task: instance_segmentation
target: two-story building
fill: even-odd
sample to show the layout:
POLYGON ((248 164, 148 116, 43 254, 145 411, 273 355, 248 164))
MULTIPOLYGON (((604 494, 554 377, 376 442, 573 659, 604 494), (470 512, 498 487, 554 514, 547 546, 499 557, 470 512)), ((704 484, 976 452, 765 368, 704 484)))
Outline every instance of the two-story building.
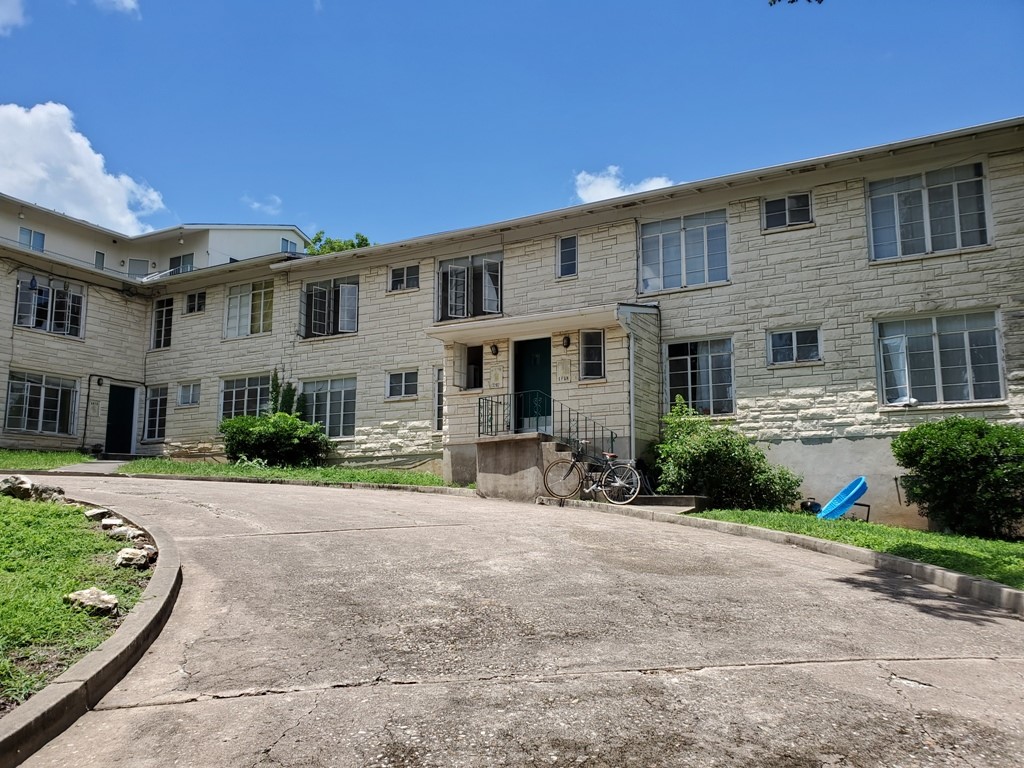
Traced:
POLYGON ((507 221, 317 257, 292 253, 306 238, 292 227, 180 227, 131 239, 0 197, 0 224, 13 242, 0 241, 9 276, 0 294, 13 323, 4 403, 4 444, 104 445, 109 452, 182 454, 215 451, 220 418, 257 411, 267 402, 273 369, 304 392, 308 418, 324 423, 340 461, 440 460, 449 480, 474 480, 479 441, 532 432, 592 438, 627 456, 643 456, 657 440, 661 417, 676 397, 759 440, 772 459, 804 475, 804 493, 824 500, 856 475, 868 476, 873 520, 917 523, 916 515, 899 503, 890 438, 918 422, 957 413, 1024 422, 1024 119, 1013 120, 651 191, 507 221), (59 249, 77 262, 50 252, 51 232, 71 233, 59 249), (124 422, 116 447, 109 424, 124 422), (51 217, 38 225, 15 216, 51 217), (67 283, 89 294, 81 302, 67 283), (37 230, 47 241, 33 247, 37 230))

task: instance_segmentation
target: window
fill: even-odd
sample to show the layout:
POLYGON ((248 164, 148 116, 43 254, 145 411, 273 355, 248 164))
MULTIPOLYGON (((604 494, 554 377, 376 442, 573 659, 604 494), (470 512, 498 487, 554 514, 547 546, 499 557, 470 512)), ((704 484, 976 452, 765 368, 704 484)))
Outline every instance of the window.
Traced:
POLYGON ((103 270, 105 267, 105 253, 100 251, 96 251, 95 254, 94 265, 96 269, 103 270))
POLYGON ((483 389, 483 346, 467 346, 456 343, 454 347, 454 385, 461 389, 483 389))
POLYGON ((229 288, 228 296, 226 336, 230 338, 242 337, 271 331, 273 314, 273 280, 264 280, 229 288))
POLYGON ((44 285, 34 275, 20 274, 17 281, 16 311, 15 326, 33 328, 64 336, 81 337, 84 311, 84 287, 59 279, 51 279, 44 285))
POLYGON ((669 405, 674 403, 677 396, 681 395, 688 406, 702 414, 726 414, 734 412, 732 361, 732 339, 718 339, 705 341, 668 344, 668 385, 669 405))
POLYGON ((390 276, 390 291, 399 291, 419 288, 419 265, 411 265, 409 266, 392 268, 390 276))
POLYGON ((193 271, 194 265, 194 254, 190 253, 184 255, 171 257, 169 261, 170 273, 172 275, 189 272, 193 271))
POLYGON ((646 292, 693 286, 728 280, 726 229, 726 210, 716 211, 641 224, 641 291, 646 292))
POLYGON ((206 303, 206 291, 200 291, 193 293, 187 294, 185 302, 185 314, 192 314, 204 312, 206 303))
POLYGON ((152 338, 152 349, 170 348, 173 316, 173 298, 164 298, 156 300, 154 307, 152 338))
POLYGON ((437 317, 439 321, 501 313, 502 281, 502 253, 480 255, 440 261, 438 276, 438 298, 437 317))
POLYGON ((200 395, 201 387, 200 382, 191 382, 187 383, 183 383, 179 385, 178 406, 191 406, 198 405, 200 401, 200 395))
POLYGON ((19 233, 19 242, 21 245, 36 251, 44 252, 45 233, 21 227, 19 233))
POLYGON ((769 333, 769 365, 799 362, 819 361, 822 359, 818 329, 797 330, 773 332, 769 333))
POLYGON ((306 402, 304 418, 311 423, 316 422, 324 425, 327 436, 332 438, 351 437, 355 435, 355 417, 356 377, 303 382, 302 390, 306 402))
POLYGON ((25 373, 11 371, 9 377, 7 408, 5 424, 7 429, 48 434, 75 434, 78 385, 76 380, 49 375, 25 373))
POLYGON ((781 228, 810 223, 812 221, 811 214, 811 197, 809 193, 801 193, 764 201, 764 229, 781 228))
POLYGON ((558 278, 574 276, 577 274, 577 236, 573 235, 558 238, 558 252, 557 275, 558 278))
POLYGON ((129 276, 134 276, 138 277, 147 275, 149 272, 149 261, 146 259, 129 259, 128 264, 128 272, 129 276))
POLYGON ((594 331, 580 331, 580 379, 595 379, 604 378, 605 374, 604 367, 604 332, 600 330, 594 331))
POLYGON ((925 173, 877 181, 869 183, 869 209, 871 225, 872 259, 881 260, 986 244, 988 240, 986 218, 983 168, 981 162, 925 173))
POLYGON ((883 402, 888 405, 909 404, 912 399, 920 403, 940 403, 1001 399, 1002 389, 995 313, 991 312, 976 313, 878 322, 878 342, 883 402))
POLYGON ((281 252, 288 253, 292 253, 297 252, 297 242, 291 240, 286 238, 281 238, 281 252))
POLYGON ((436 431, 442 431, 444 423, 444 372, 443 368, 437 368, 435 378, 435 399, 434 408, 435 412, 434 427, 436 431))
POLYGON ((307 284, 301 298, 301 326, 303 330, 303 338, 318 337, 357 332, 358 326, 359 282, 358 275, 316 282, 307 284))
POLYGON ((168 400, 168 386, 150 387, 147 392, 146 411, 146 419, 144 439, 149 440, 159 440, 164 439, 166 431, 166 420, 168 400))
POLYGON ((222 418, 226 419, 243 415, 259 415, 270 403, 270 375, 256 375, 252 376, 224 380, 223 384, 222 407, 222 418))
POLYGON ((418 371, 406 371, 404 372, 390 373, 388 377, 388 398, 413 397, 417 395, 418 383, 418 371))

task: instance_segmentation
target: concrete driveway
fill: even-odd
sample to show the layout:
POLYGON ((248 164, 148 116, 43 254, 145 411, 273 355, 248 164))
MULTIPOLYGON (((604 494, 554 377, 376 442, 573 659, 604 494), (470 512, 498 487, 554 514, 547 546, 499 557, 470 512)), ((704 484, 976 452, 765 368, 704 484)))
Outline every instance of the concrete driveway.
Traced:
POLYGON ((169 622, 147 654, 99 706, 25 763, 29 766, 661 766, 1019 766, 1024 750, 1024 623, 1003 612, 897 576, 794 547, 587 511, 411 493, 108 478, 61 478, 68 495, 109 506, 137 521, 159 525, 177 540, 185 573, 182 591, 169 622))

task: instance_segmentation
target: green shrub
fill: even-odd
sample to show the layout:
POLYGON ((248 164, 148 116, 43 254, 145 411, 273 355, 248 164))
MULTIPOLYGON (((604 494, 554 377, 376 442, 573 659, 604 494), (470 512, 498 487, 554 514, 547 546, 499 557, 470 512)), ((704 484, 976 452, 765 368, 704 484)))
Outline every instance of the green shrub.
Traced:
POLYGON ((324 464, 330 451, 330 441, 325 435, 323 425, 318 423, 308 423, 293 414, 279 412, 258 416, 240 416, 224 420, 218 429, 225 436, 225 450, 229 459, 234 462, 243 458, 247 460, 260 460, 271 466, 319 466, 324 464))
POLYGON ((921 424, 896 437, 891 445, 897 464, 911 471, 902 478, 908 500, 917 504, 921 513, 940 529, 963 535, 1007 539, 1019 537, 1024 519, 1024 428, 1006 424, 993 424, 980 419, 955 416, 940 421, 921 424))
POLYGON ((713 508, 766 509, 783 509, 799 500, 802 479, 786 468, 771 465, 764 453, 747 438, 729 427, 715 425, 711 419, 700 415, 685 405, 680 397, 665 419, 662 440, 657 449, 660 478, 659 491, 666 493, 685 493, 707 496, 713 508))

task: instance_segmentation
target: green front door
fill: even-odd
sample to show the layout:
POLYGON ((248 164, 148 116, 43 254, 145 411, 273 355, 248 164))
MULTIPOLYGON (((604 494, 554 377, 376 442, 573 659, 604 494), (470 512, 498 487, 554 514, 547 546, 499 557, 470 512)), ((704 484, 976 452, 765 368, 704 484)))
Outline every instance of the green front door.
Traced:
POLYGON ((515 432, 551 432, 551 338, 548 337, 514 342, 514 394, 515 432))

